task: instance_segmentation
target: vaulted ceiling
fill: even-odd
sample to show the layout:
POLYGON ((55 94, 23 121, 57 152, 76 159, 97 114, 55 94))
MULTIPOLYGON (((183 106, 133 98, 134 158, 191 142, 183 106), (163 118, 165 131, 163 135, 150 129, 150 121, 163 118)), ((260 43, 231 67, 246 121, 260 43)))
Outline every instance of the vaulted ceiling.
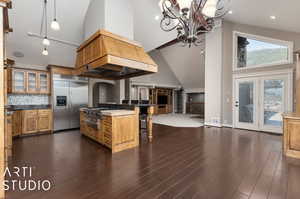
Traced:
MULTIPOLYGON (((49 56, 42 56, 41 52, 43 47, 39 38, 28 37, 27 32, 39 33, 41 21, 43 0, 13 0, 13 8, 10 12, 10 22, 15 32, 8 35, 7 42, 7 53, 8 57, 14 59, 18 62, 26 64, 37 65, 45 65, 52 64, 74 66, 76 47, 56 43, 52 42, 49 48, 49 56), (24 54, 24 58, 18 58, 13 56, 13 52, 20 52, 24 54)), ((298 20, 299 16, 300 1, 264 0, 231 0, 233 13, 232 15, 227 15, 225 20, 233 21, 238 23, 247 24, 278 29, 300 33, 300 28, 298 20), (276 16, 276 20, 271 20, 270 15, 276 16)), ((171 32, 167 33, 162 31, 159 26, 160 20, 158 18, 161 14, 158 4, 159 0, 132 0, 134 7, 134 39, 142 43, 147 51, 152 50, 176 37, 176 32, 171 32)), ((81 43, 83 39, 83 23, 90 0, 57 0, 58 15, 58 19, 61 25, 61 31, 57 32, 53 31, 49 28, 49 36, 77 43, 81 43)), ((53 0, 49 0, 49 21, 51 21, 53 14, 53 0)), ((165 59, 172 59, 168 57, 172 55, 168 55, 165 59)), ((172 60, 168 63, 172 67, 172 60)))
MULTIPOLYGON (((41 54, 43 47, 41 39, 27 36, 27 32, 31 32, 39 34, 40 32, 42 13, 43 0, 13 0, 13 9, 9 10, 10 20, 10 26, 14 29, 13 33, 7 35, 7 53, 8 57, 15 60, 20 63, 35 65, 47 65, 50 63, 60 65, 74 65, 76 47, 66 45, 53 42, 52 41, 49 47, 49 56, 44 56, 41 54), (24 54, 24 58, 18 58, 13 56, 13 52, 20 52, 24 54)), ((83 21, 89 4, 89 0, 57 0, 57 18, 61 27, 61 31, 53 31, 48 25, 49 36, 62 40, 66 40, 72 42, 80 44, 83 39, 83 21)), ((53 0, 48 0, 48 21, 51 22, 53 18, 53 0)))
POLYGON ((234 14, 230 15, 226 15, 226 19, 230 21, 239 23, 275 29, 300 33, 300 28, 299 24, 300 12, 299 13, 300 5, 300 0, 231 0, 232 3, 231 8, 234 14), (269 16, 275 16, 277 20, 271 20, 269 16))

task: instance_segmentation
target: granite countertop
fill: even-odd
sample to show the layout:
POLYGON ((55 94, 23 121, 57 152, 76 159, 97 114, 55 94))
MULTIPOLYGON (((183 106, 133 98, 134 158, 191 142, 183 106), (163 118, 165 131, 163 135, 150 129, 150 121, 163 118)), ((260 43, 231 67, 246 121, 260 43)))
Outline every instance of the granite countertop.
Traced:
MULTIPOLYGON (((110 110, 98 110, 100 111, 102 115, 107 116, 120 116, 131 115, 135 114, 135 111, 134 110, 118 109, 112 109, 110 110)), ((93 108, 80 108, 80 111, 85 111, 87 109, 95 109, 93 108)))
POLYGON ((53 107, 50 105, 7 105, 5 108, 9 111, 27 110, 43 109, 50 109, 53 107))
POLYGON ((132 104, 133 106, 142 107, 146 107, 155 106, 155 104, 132 104))
POLYGON ((129 110, 104 110, 100 112, 102 113, 102 114, 106 116, 120 116, 131 115, 135 114, 135 111, 129 110))

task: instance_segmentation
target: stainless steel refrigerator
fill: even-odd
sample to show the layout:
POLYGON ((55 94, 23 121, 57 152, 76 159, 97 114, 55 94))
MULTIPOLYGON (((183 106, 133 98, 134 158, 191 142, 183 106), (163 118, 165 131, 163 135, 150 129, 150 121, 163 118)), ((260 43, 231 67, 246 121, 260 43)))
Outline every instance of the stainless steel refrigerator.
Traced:
POLYGON ((82 78, 70 76, 54 75, 53 78, 53 105, 54 111, 53 109, 54 115, 54 131, 58 131, 70 129, 79 128, 80 126, 80 115, 79 108, 88 106, 88 81, 86 78, 82 78))

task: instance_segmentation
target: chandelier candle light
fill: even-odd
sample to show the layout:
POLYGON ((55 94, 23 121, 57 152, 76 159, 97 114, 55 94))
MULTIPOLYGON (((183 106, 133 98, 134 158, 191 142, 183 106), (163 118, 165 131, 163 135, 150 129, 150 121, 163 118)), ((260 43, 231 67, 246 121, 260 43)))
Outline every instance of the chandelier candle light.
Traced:
POLYGON ((190 48, 193 43, 197 47, 202 41, 200 35, 204 33, 212 31, 216 27, 215 22, 216 19, 219 19, 225 16, 229 10, 229 6, 230 0, 160 0, 159 5, 162 11, 163 17, 160 23, 161 29, 167 32, 177 29, 177 39, 182 42, 184 46, 188 45, 190 48))

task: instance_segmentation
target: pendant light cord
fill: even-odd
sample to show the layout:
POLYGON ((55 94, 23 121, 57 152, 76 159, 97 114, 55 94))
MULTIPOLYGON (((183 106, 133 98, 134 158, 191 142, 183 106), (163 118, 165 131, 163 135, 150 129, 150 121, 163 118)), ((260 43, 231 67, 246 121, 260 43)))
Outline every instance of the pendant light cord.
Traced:
POLYGON ((45 0, 45 36, 47 39, 47 0, 45 0))
POLYGON ((43 7, 42 5, 43 9, 42 18, 41 22, 40 31, 40 35, 42 35, 43 31, 44 22, 45 12, 45 4, 43 1, 43 7))
POLYGON ((55 21, 57 16, 56 9, 56 0, 54 0, 54 19, 55 21))

